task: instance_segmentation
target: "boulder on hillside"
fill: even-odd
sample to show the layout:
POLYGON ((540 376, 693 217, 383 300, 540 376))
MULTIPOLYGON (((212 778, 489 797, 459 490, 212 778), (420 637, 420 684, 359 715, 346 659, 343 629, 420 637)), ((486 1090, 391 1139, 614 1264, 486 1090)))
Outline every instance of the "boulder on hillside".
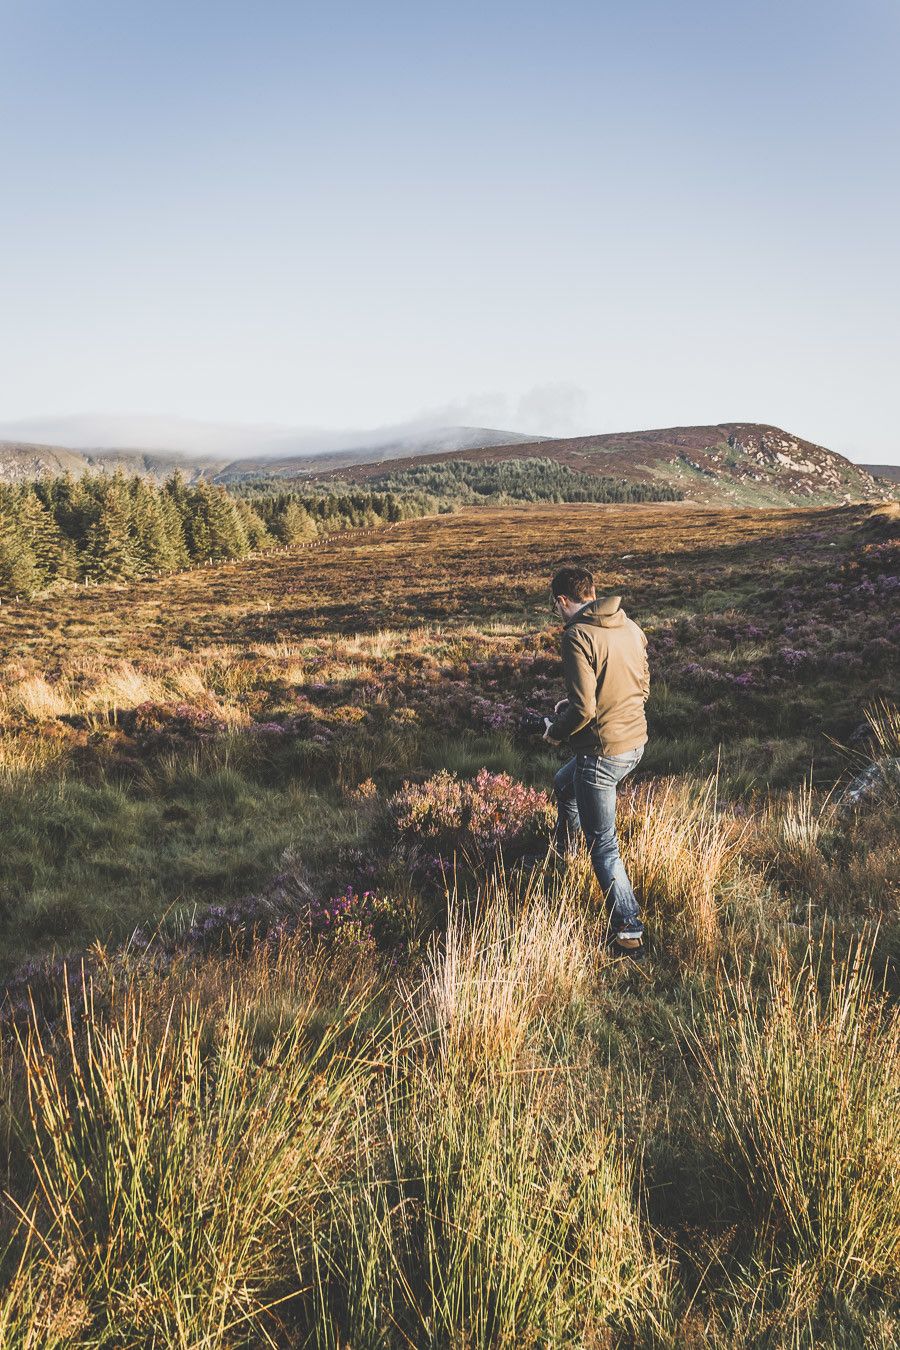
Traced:
POLYGON ((845 811, 851 810, 863 804, 874 803, 883 799, 889 794, 900 793, 900 757, 886 757, 873 762, 855 777, 843 792, 838 802, 838 807, 845 811))

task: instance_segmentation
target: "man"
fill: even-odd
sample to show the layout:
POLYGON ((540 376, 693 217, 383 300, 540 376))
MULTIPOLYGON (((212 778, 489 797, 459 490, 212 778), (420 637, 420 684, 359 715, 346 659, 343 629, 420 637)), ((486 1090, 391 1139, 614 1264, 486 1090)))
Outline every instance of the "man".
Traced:
POLYGON ((586 836, 591 861, 609 909, 611 952, 640 960, 644 956, 643 931, 637 900, 620 856, 615 826, 616 786, 640 761, 647 738, 645 703, 649 693, 649 673, 644 632, 622 611, 620 595, 597 599, 592 573, 569 565, 556 572, 551 583, 552 605, 564 624, 561 645, 567 699, 557 705, 553 719, 546 718, 544 738, 552 745, 565 745, 575 754, 554 777, 558 814, 555 848, 563 854, 573 851, 580 828, 586 836))

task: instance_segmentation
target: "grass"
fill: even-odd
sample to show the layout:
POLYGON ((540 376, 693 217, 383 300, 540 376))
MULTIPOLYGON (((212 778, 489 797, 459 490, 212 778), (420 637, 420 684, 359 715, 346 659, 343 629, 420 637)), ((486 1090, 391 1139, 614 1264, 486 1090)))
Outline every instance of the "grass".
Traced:
POLYGON ((713 1153, 735 1174, 748 1206, 758 1215, 757 1242, 769 1258, 779 1252, 796 1299, 812 1304, 826 1292, 833 1298, 875 1286, 894 1296, 900 1287, 900 1018, 875 987, 868 951, 860 944, 847 959, 827 959, 827 950, 809 948, 798 970, 782 955, 769 973, 763 1006, 742 977, 729 978, 718 990, 711 1017, 696 1042, 711 1093, 714 1114, 709 1136, 713 1153))
POLYGON ((272 784, 259 769, 229 757, 225 745, 165 754, 157 764, 145 766, 137 784, 114 772, 84 782, 70 776, 40 780, 20 779, 1 788, 0 883, 5 904, 0 916, 6 966, 46 948, 50 941, 70 950, 98 938, 121 941, 136 928, 178 919, 210 904, 226 904, 264 886, 291 850, 327 872, 333 853, 358 842, 360 827, 357 815, 335 792, 294 782, 272 784))
POLYGON ((475 1085, 452 1059, 423 1067, 386 1101, 390 1142, 379 1171, 364 1173, 338 1206, 331 1225, 319 1238, 316 1321, 311 1344, 373 1344, 381 1339, 386 1306, 401 1343, 433 1347, 457 1344, 512 1346, 567 1343, 574 1337, 595 1337, 612 1325, 625 1335, 651 1329, 666 1316, 666 1262, 653 1252, 631 1197, 632 1166, 619 1149, 612 1125, 583 1107, 573 1080, 490 1076, 475 1085))
POLYGON ((22 647, 0 683, 0 928, 11 978, 0 1045, 0 1344, 31 1346, 600 1347, 891 1347, 900 1341, 898 914, 895 794, 848 811, 842 786, 872 758, 893 759, 899 745, 887 613, 894 521, 869 526, 860 510, 701 513, 690 508, 536 508, 408 522, 362 547, 340 540, 300 559, 270 558, 123 590, 2 608, 0 624, 22 647), (649 632, 653 675, 650 746, 620 798, 621 844, 651 935, 650 959, 638 968, 606 956, 603 906, 586 857, 521 868, 496 774, 546 789, 559 757, 515 734, 519 711, 560 697, 556 639, 540 607, 546 577, 565 556, 593 563, 649 632), (455 800, 452 778, 489 770, 480 817, 458 821, 458 851, 441 873, 429 850, 454 851, 439 803, 455 800), (389 801, 404 781, 428 785, 434 821, 398 836, 389 801), (68 951, 68 965, 11 966, 68 951))
POLYGON ((722 892, 739 853, 746 825, 742 828, 731 813, 719 809, 716 778, 698 784, 687 780, 658 780, 623 796, 621 824, 624 861, 633 884, 638 888, 657 923, 666 930, 668 937, 688 959, 712 960, 718 955, 720 938, 719 909, 722 892))
POLYGON ((358 1057, 337 1050, 338 1025, 311 1052, 302 1011, 261 1055, 255 1055, 243 1008, 232 998, 226 1002, 213 1029, 206 1013, 190 1000, 161 1020, 147 1015, 139 994, 125 998, 114 1020, 96 1019, 90 995, 77 1031, 68 1006, 63 1044, 66 1069, 48 1051, 36 1026, 22 1048, 36 1184, 33 1198, 21 1214, 37 1264, 52 1261, 51 1295, 40 1312, 46 1330, 88 1331, 102 1343, 152 1340, 174 1346, 220 1345, 236 1333, 245 1340, 264 1333, 270 1278, 286 1258, 276 1238, 282 1220, 308 1210, 341 1157, 344 1122, 359 1071, 358 1057))

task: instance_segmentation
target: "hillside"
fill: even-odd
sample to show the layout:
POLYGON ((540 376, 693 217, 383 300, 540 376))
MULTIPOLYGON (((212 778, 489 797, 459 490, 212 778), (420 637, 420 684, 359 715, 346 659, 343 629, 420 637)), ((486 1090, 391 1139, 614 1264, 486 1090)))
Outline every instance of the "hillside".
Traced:
POLYGON ((534 438, 491 428, 453 426, 412 432, 407 429, 359 433, 348 445, 332 446, 324 436, 323 448, 309 449, 309 437, 298 437, 295 446, 290 447, 291 437, 284 437, 282 449, 274 450, 263 444, 258 454, 238 457, 165 449, 121 448, 77 448, 0 439, 0 481, 15 482, 67 472, 77 475, 91 471, 125 471, 164 479, 178 468, 190 483, 205 478, 226 484, 249 477, 270 476, 277 478, 308 477, 361 464, 379 464, 418 455, 470 450, 497 444, 519 447, 534 438))
POLYGON ((897 472, 888 466, 859 466, 839 454, 770 425, 726 422, 712 426, 681 427, 556 439, 535 439, 489 428, 449 427, 415 432, 361 433, 355 444, 313 452, 266 454, 237 457, 182 454, 172 451, 105 449, 73 451, 62 447, 0 441, 0 481, 16 481, 67 471, 77 474, 98 469, 165 477, 178 467, 191 482, 204 478, 227 485, 249 479, 291 480, 327 477, 359 482, 394 476, 403 469, 448 463, 458 460, 487 463, 534 457, 554 461, 578 472, 636 483, 668 485, 698 504, 750 506, 833 505, 882 500, 893 492, 887 480, 897 472), (884 475, 872 476, 875 467, 884 475))
POLYGON ((882 464, 867 464, 859 466, 876 478, 886 479, 892 482, 900 483, 900 465, 882 464))
POLYGON ((358 465, 370 465, 377 468, 397 460, 417 459, 422 456, 456 453, 466 455, 496 446, 518 450, 534 441, 533 437, 488 428, 446 427, 407 434, 392 435, 385 439, 375 436, 371 439, 363 438, 355 445, 313 454, 307 452, 289 455, 246 457, 233 460, 216 473, 215 481, 225 483, 262 475, 285 478, 340 472, 358 465))
MULTIPOLYGON (((884 499, 886 489, 868 472, 839 454, 768 425, 740 423, 726 423, 712 426, 672 428, 538 441, 523 445, 493 446, 441 455, 419 456, 409 460, 410 466, 464 459, 487 462, 534 456, 552 459, 577 471, 639 482, 665 482, 698 503, 755 506, 800 504, 824 505, 884 499)), ((378 477, 377 466, 361 465, 343 475, 358 481, 378 477)))
POLYGON ((212 477, 225 464, 226 460, 204 456, 186 456, 170 451, 117 449, 75 450, 60 446, 0 440, 0 482, 21 482, 68 472, 77 477, 87 472, 123 470, 126 474, 138 474, 163 479, 179 468, 189 482, 193 482, 203 477, 212 477))

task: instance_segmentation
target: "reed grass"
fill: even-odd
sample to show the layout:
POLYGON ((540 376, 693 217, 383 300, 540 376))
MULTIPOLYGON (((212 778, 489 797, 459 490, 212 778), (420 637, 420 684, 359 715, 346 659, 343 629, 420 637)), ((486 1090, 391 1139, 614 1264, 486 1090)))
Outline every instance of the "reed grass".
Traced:
POLYGON ((423 1034, 433 1034, 444 1058, 459 1065, 512 1065, 525 1047, 529 1031, 545 1019, 562 1016, 567 1008, 585 998, 594 972, 594 953, 599 945, 589 915, 572 902, 571 881, 557 879, 554 891, 546 898, 537 873, 520 897, 500 872, 479 892, 473 913, 452 894, 446 932, 432 942, 414 1006, 414 1017, 423 1034))
MULTIPOLYGON (((90 989, 85 1016, 76 1018, 69 1003, 62 1046, 51 1054, 36 1023, 21 1046, 28 1090, 31 1156, 36 1182, 34 1201, 21 1211, 43 1299, 42 1326, 49 1330, 62 1316, 60 1300, 76 1300, 97 1344, 162 1344, 186 1348, 268 1342, 274 1283, 284 1261, 288 1219, 302 1220, 345 1153, 344 1122, 360 1081, 360 1053, 340 1045, 347 1016, 310 1039, 311 1004, 260 1054, 256 1054, 242 1006, 231 997, 214 1023, 192 999, 172 1009, 159 1029, 147 1017, 139 994, 129 992, 114 1018, 96 1016, 90 989), (64 1294, 54 1295, 61 1266, 73 1272, 64 1294)), ((30 1315, 23 1272, 8 1291, 6 1317, 30 1315)))
POLYGON ((748 978, 734 977, 721 983, 709 1023, 694 1039, 716 1111, 711 1137, 719 1154, 740 1181, 752 1213, 758 1217, 760 1245, 770 1241, 810 1296, 852 1294, 876 1284, 897 1294, 900 1277, 900 1017, 877 990, 872 974, 871 945, 858 945, 849 957, 827 961, 811 947, 797 970, 783 953, 767 977, 768 994, 761 1006, 748 978))
POLYGON ((721 935, 719 920, 722 892, 740 852, 745 830, 727 810, 719 808, 716 777, 699 784, 689 780, 664 779, 645 784, 621 796, 622 855, 633 885, 639 890, 655 928, 689 960, 711 960, 719 954, 721 935))
MULTIPOLYGON (((608 1098, 588 1095, 572 1065, 547 1063, 538 1050, 547 1025, 584 996, 593 968, 585 924, 531 890, 520 911, 509 907, 479 909, 471 922, 454 910, 444 945, 433 945, 419 987, 407 991, 408 1031, 386 1047, 384 1079, 372 1111, 356 1118, 357 1170, 332 1189, 329 1205, 304 1249, 311 1264, 302 1274, 317 1290, 309 1331, 312 1345, 498 1346, 595 1345, 660 1336, 671 1323, 670 1266, 640 1213, 637 1155, 624 1143, 621 1117, 608 1098)), ((511 899, 504 878, 491 899, 511 899)))

